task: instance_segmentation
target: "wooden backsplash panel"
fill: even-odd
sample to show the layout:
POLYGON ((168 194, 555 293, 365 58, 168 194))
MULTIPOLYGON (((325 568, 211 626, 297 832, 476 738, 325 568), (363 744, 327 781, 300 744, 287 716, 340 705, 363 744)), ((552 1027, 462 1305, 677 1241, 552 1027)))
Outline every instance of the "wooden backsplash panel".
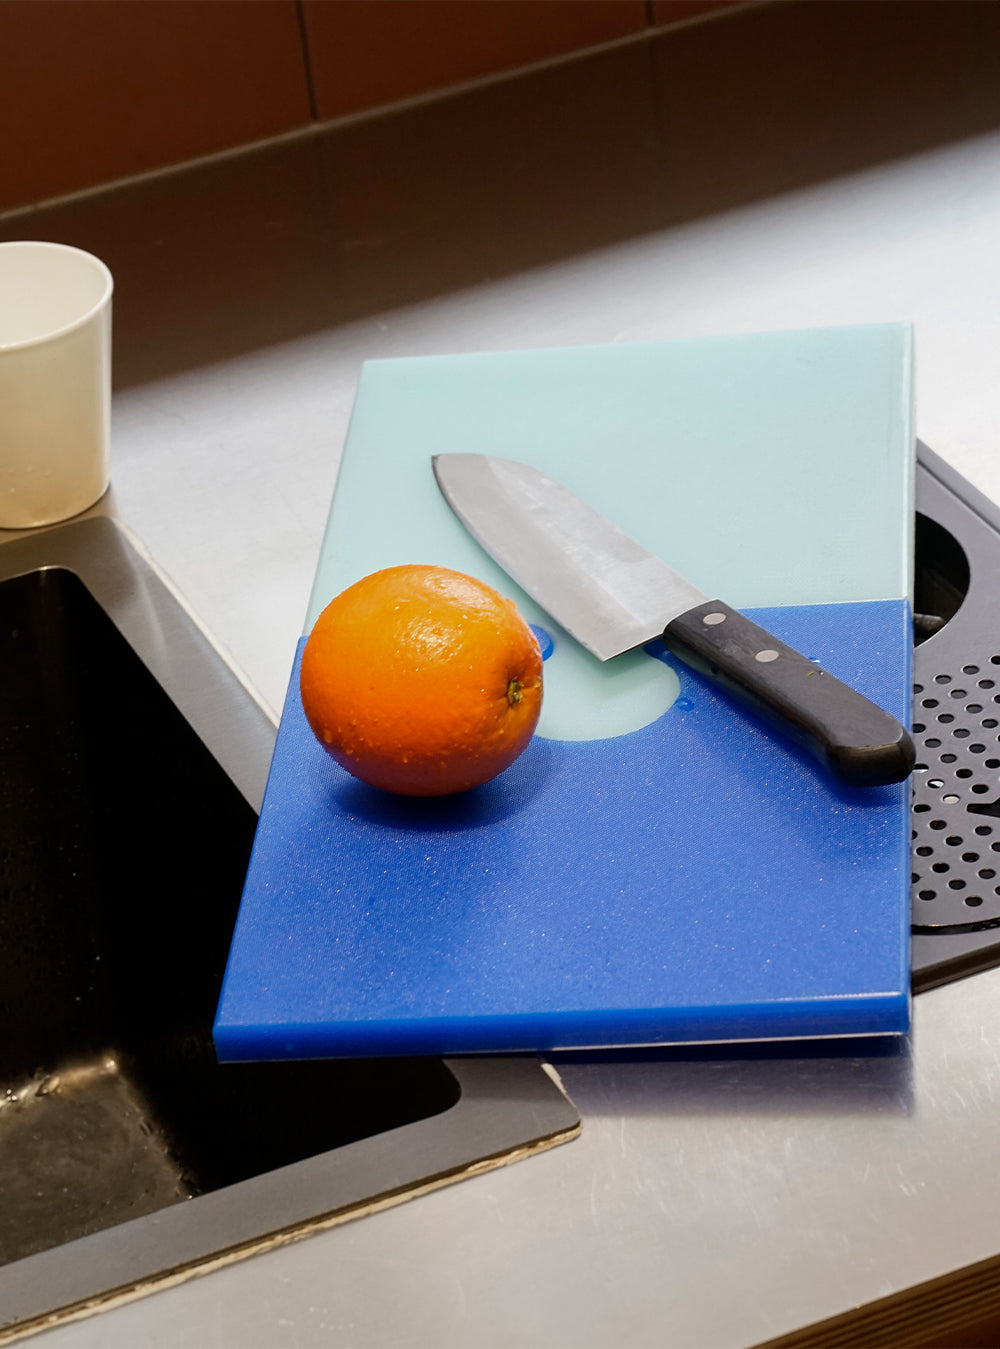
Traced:
POLYGON ((1000 7, 977 0, 884 0, 880 3, 855 3, 850 0, 785 0, 781 3, 738 8, 722 20, 681 27, 653 46, 664 178, 687 218, 725 210, 1000 126, 1000 7))
POLYGON ((480 77, 506 71, 737 5, 741 0, 397 0, 0 0, 0 211, 248 143, 309 122, 376 107, 480 77), (315 109, 310 106, 310 80, 315 88, 315 109))
POLYGON ((0 4, 0 210, 270 136, 309 121, 310 109, 296 0, 4 0, 0 4))
POLYGON ((666 26, 689 19, 696 18, 746 2, 746 0, 651 0, 650 15, 652 23, 657 26, 666 26))
POLYGON ((303 5, 318 117, 328 118, 377 106, 459 82, 522 66, 634 33, 647 26, 646 0, 419 0, 305 0, 303 5))

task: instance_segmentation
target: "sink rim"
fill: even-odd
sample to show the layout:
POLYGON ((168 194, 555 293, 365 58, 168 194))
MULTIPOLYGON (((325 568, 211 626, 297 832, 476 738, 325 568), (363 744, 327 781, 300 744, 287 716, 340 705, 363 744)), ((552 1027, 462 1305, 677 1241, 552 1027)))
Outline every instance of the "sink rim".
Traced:
POLYGON ((258 815, 277 730, 275 723, 177 599, 112 516, 92 513, 64 523, 6 539, 0 530, 0 581, 45 568, 64 568, 76 574, 164 689, 258 815))
MULTIPOLYGON (((567 1142, 581 1131, 581 1118, 551 1069, 531 1054, 442 1058, 460 1086, 460 1099, 445 1111, 189 1199, 0 1267, 0 1344, 93 1314, 173 1284, 567 1142)), ((259 812, 276 732, 274 723, 112 517, 98 512, 30 534, 0 541, 0 581, 45 568, 66 568, 80 578, 253 808, 259 812)))
POLYGON ((551 1073, 531 1055, 442 1060, 458 1080, 462 1095, 455 1105, 439 1114, 263 1174, 0 1267, 0 1344, 102 1311, 243 1259, 390 1207, 567 1142, 580 1133, 581 1119, 551 1073), (247 1206, 260 1218, 247 1233, 247 1206))

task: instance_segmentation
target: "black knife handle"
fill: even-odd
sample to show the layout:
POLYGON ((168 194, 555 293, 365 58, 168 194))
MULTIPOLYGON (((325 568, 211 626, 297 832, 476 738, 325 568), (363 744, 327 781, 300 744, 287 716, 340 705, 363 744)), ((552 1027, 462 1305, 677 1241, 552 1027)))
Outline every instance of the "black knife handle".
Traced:
POLYGON ((721 687, 811 753, 839 779, 854 786, 877 786, 901 781, 909 775, 915 760, 914 744, 904 727, 891 715, 726 604, 713 600, 688 611, 668 624, 662 637, 668 650, 721 687))

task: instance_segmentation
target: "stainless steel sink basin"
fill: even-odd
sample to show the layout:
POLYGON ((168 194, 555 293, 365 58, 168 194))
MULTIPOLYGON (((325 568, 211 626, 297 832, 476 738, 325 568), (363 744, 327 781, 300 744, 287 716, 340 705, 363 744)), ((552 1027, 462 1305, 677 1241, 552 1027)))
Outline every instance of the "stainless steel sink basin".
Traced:
POLYGON ((211 1026, 274 736, 270 721, 110 518, 96 516, 0 546, 0 1195, 0 1342, 387 1204, 573 1137, 580 1125, 576 1110, 534 1058, 360 1060, 219 1066, 212 1051, 211 1026))

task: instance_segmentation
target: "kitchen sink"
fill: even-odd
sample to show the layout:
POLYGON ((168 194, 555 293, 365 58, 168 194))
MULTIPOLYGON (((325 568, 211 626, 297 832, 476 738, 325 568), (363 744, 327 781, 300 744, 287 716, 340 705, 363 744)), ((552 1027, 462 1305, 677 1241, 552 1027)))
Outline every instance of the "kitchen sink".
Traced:
POLYGON ((276 731, 268 717, 114 521, 98 514, 0 546, 0 1175, 0 1342, 46 1327, 567 1140, 579 1131, 579 1117, 549 1071, 532 1057, 364 1059, 219 1065, 213 1051, 211 1027, 276 731))

